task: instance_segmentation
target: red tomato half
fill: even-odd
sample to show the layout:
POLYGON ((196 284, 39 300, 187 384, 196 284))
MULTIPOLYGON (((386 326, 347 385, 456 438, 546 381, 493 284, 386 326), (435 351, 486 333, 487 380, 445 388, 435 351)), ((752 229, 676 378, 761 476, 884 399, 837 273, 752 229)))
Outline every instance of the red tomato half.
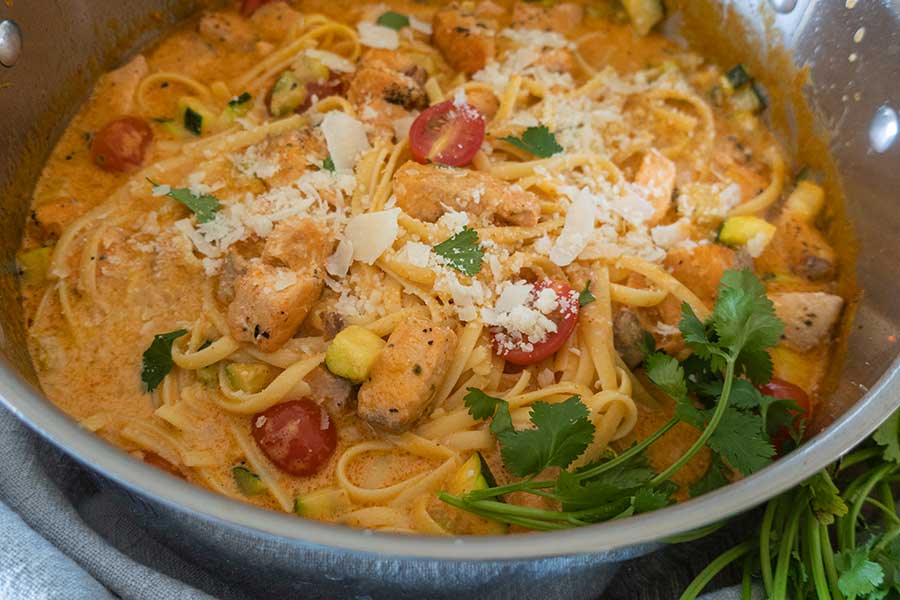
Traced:
POLYGON ((272 1, 273 0, 242 0, 240 12, 241 12, 242 16, 247 17, 251 16, 259 7, 272 1))
POLYGON ((142 164, 146 150, 153 138, 152 128, 145 120, 130 116, 120 118, 110 122, 94 135, 91 146, 91 153, 95 164, 104 170, 114 172, 122 172, 138 167, 142 164))
POLYGON ((485 129, 485 121, 480 112, 469 104, 456 105, 451 99, 432 106, 421 113, 414 121, 409 132, 410 151, 414 160, 424 164, 431 162, 449 166, 461 167, 467 165, 479 149, 484 139, 485 129))
MULTIPOLYGON (((809 397, 803 389, 789 382, 774 377, 769 383, 756 386, 759 391, 766 395, 781 399, 788 399, 794 401, 799 408, 799 411, 793 410, 791 412, 797 415, 801 421, 809 422, 812 415, 812 408, 809 397)), ((772 436, 772 442, 780 451, 785 443, 790 439, 790 432, 784 426, 772 436)))
POLYGON ((324 409, 308 399, 299 399, 278 404, 254 416, 251 425, 251 433, 262 452, 281 470, 296 476, 306 476, 314 474, 326 463, 336 448, 337 437, 335 424, 324 409))
POLYGON ((306 84, 307 96, 306 100, 296 109, 296 113, 303 113, 311 107, 314 96, 318 101, 329 97, 343 94, 345 90, 344 81, 336 77, 332 77, 325 81, 315 81, 306 84))
POLYGON ((504 343, 504 337, 508 338, 508 333, 501 329, 494 332, 493 339, 493 347, 495 352, 509 363, 525 366, 534 364, 552 355, 559 350, 574 330, 578 320, 579 310, 579 294, 564 282, 549 280, 545 280, 535 284, 528 302, 530 308, 536 300, 539 293, 545 289, 551 289, 556 293, 558 308, 545 316, 556 324, 556 331, 548 334, 543 341, 531 344, 531 349, 507 348, 504 343))

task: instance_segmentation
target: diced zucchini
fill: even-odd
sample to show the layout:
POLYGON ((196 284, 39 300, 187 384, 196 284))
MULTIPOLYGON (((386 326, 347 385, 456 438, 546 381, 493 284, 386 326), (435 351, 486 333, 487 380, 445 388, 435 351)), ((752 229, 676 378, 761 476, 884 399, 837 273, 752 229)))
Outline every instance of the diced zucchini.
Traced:
POLYGON ((332 341, 326 352, 325 363, 328 369, 334 374, 356 383, 361 383, 368 377, 374 363, 385 345, 385 341, 369 330, 360 326, 350 326, 338 333, 332 341))
POLYGON ((176 138, 180 138, 184 137, 186 133, 185 129, 171 118, 158 117, 151 120, 159 125, 162 130, 176 138))
POLYGON ((752 114, 758 114, 766 108, 767 103, 761 90, 754 81, 751 85, 735 91, 730 100, 732 108, 737 111, 746 112, 752 114))
POLYGON ((722 86, 726 91, 734 92, 752 80, 742 64, 738 64, 722 75, 722 86))
POLYGON ((349 510, 351 505, 349 497, 346 491, 342 489, 324 489, 295 498, 294 511, 297 515, 308 518, 326 521, 333 520, 349 510))
MULTIPOLYGON (((496 481, 481 453, 476 451, 457 471, 449 480, 445 489, 448 493, 458 496, 462 496, 472 491, 485 489, 496 486, 496 481)), ((507 534, 507 525, 490 520, 477 517, 480 532, 490 534, 507 534)))
POLYGON ((628 14, 633 25, 640 35, 647 35, 655 25, 663 19, 664 15, 664 10, 661 0, 622 0, 622 4, 628 14))
POLYGON ((798 182, 795 188, 788 198, 786 202, 784 210, 798 219, 805 222, 812 222, 823 208, 825 199, 823 187, 805 179, 798 182))
POLYGON ((245 116, 252 106, 252 97, 247 91, 240 95, 231 99, 226 106, 219 118, 219 123, 222 128, 227 127, 234 123, 236 119, 245 116))
POLYGON ((50 265, 52 253, 52 247, 42 247, 23 252, 17 253, 17 260, 20 273, 23 281, 27 284, 37 284, 42 282, 46 278, 50 265))
POLYGON ((225 368, 225 374, 229 384, 232 389, 238 390, 249 393, 255 393, 261 391, 275 378, 277 374, 274 368, 266 364, 258 363, 230 363, 225 368))
POLYGON ((206 108, 202 102, 193 97, 186 96, 179 99, 179 110, 180 120, 185 130, 194 135, 199 136, 208 132, 215 119, 214 115, 206 108))
POLYGON ((759 236, 763 236, 761 239, 768 243, 776 231, 776 226, 760 218, 752 216, 734 216, 725 220, 719 233, 718 239, 721 243, 732 246, 742 246, 759 236))
POLYGON ((259 476, 242 466, 237 466, 232 469, 233 477, 238 488, 244 496, 254 496, 262 494, 266 491, 266 487, 259 476))
POLYGON ((306 55, 302 55, 299 60, 294 62, 293 70, 298 79, 304 83, 316 81, 325 81, 329 78, 331 73, 328 67, 317 59, 306 55))
POLYGON ((218 383, 218 364, 212 364, 196 370, 197 379, 207 387, 215 387, 218 383))
POLYGON ((272 89, 269 107, 269 111, 273 116, 278 117, 286 116, 298 108, 307 98, 308 92, 305 84, 291 71, 286 71, 280 75, 272 89))
POLYGON ((781 345, 769 350, 773 363, 773 376, 796 385, 809 393, 815 385, 819 377, 820 371, 819 361, 814 360, 806 355, 781 345))

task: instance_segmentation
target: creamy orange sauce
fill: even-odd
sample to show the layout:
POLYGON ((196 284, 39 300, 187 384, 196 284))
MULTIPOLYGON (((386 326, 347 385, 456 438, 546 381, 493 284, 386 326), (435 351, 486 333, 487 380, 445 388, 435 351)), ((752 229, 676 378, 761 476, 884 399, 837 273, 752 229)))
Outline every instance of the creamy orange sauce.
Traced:
MULTIPOLYGON (((129 73, 129 66, 104 77, 60 139, 38 182, 22 253, 42 247, 56 248, 72 223, 121 195, 120 202, 69 241, 81 250, 61 258, 56 270, 23 285, 23 305, 30 331, 29 346, 46 395, 66 413, 96 429, 100 436, 140 458, 157 452, 192 482, 273 510, 283 508, 271 493, 243 497, 232 476, 233 466, 247 464, 248 457, 230 431, 250 431, 255 416, 223 411, 218 388, 201 385, 193 371, 176 367, 158 391, 148 395, 141 382, 142 356, 155 335, 181 328, 192 329, 212 303, 224 314, 223 271, 211 276, 191 242, 173 224, 191 216, 181 204, 150 192, 147 182, 135 179, 136 170, 118 174, 98 168, 90 151, 92 137, 111 120, 128 114, 146 119, 154 133, 142 165, 173 164, 152 176, 180 188, 198 168, 195 162, 177 162, 199 139, 178 128, 179 99, 197 92, 180 80, 162 78, 138 98, 136 87, 148 74, 171 73, 200 82, 212 91, 207 103, 219 110, 243 89, 217 95, 215 83, 236 81, 261 62, 289 45, 291 29, 280 17, 244 19, 231 7, 221 13, 240 24, 238 41, 203 34, 198 16, 141 53, 146 66, 129 73), (197 460, 192 466, 165 439, 152 449, 134 436, 134 422, 152 424, 158 442, 159 432, 176 438, 197 460), (186 425, 178 428, 158 415, 166 386, 186 425)), ((776 142, 760 118, 736 115, 708 98, 723 73, 714 56, 705 60, 655 33, 640 37, 622 15, 613 10, 591 10, 566 36, 584 67, 573 66, 573 81, 579 85, 590 81, 589 71, 611 67, 620 77, 646 70, 677 69, 685 84, 708 102, 715 132, 708 155, 697 155, 694 147, 702 118, 691 103, 674 97, 659 105, 629 98, 620 110, 630 116, 607 125, 630 139, 611 149, 607 158, 629 182, 638 177, 647 147, 662 149, 676 169, 675 189, 683 191, 699 181, 698 163, 714 163, 713 175, 733 184, 741 202, 751 201, 769 185, 774 169, 765 155, 776 142)), ((339 431, 336 451, 314 476, 296 477, 269 466, 278 486, 291 498, 338 486, 336 471, 342 453, 357 444, 395 439, 357 416, 352 398, 341 402, 321 401, 339 431)), ((806 240, 785 236, 783 226, 750 265, 767 283, 769 294, 792 292, 837 293, 838 268, 812 278, 801 273, 806 240)), ((347 468, 352 485, 383 489, 440 469, 444 460, 396 450, 369 452, 347 468)), ((806 350, 787 345, 775 352, 775 374, 817 397, 831 354, 831 335, 806 350)), ((215 182, 233 197, 264 194, 275 186, 264 177, 246 177, 226 159, 204 167, 205 183, 215 182)), ((673 325, 681 302, 670 296, 656 307, 636 309, 640 323, 668 352, 684 353, 684 342, 664 331, 673 325)), ((649 435, 672 415, 671 401, 655 392, 656 401, 637 402, 637 422, 631 432, 610 444, 619 450, 649 435)), ((416 34, 416 44, 431 47, 431 52, 408 50, 442 92, 449 93, 467 79, 451 69, 426 35, 416 34)), ((319 14, 350 25, 371 17, 371 8, 340 0, 309 0, 291 4, 296 16, 319 14)), ((718 280, 715 267, 679 269, 674 250, 658 261, 710 307, 718 280)), ((325 319, 339 305, 340 295, 326 287, 295 335, 322 342, 308 353, 322 351, 329 340, 325 319)), ((682 423, 650 448, 649 459, 658 471, 673 463, 696 438, 697 432, 682 423)), ((558 272, 580 290, 591 277, 592 261, 579 260, 561 269, 545 260, 520 267, 520 276, 534 279, 558 272)), ((357 277, 371 280, 380 295, 403 309, 418 306, 416 298, 374 268, 359 265, 357 277)), ((461 517, 432 498, 429 511, 437 522, 462 534, 491 531, 481 519, 461 517)), ((680 500, 707 469, 710 457, 705 450, 675 475, 680 500)), ((798 166, 787 156, 784 189, 760 217, 776 223, 798 166)), ((577 353, 566 358, 548 359, 531 368, 534 373, 524 391, 541 389, 541 372, 558 368, 554 383, 577 353)), ((391 1, 384 6, 430 24, 437 5, 391 1)), ((690 221, 689 237, 736 255, 715 242, 716 223, 690 221)), ((650 287, 648 280, 610 263, 609 281, 622 286, 650 287)), ((560 202, 546 189, 538 189, 541 223, 561 216, 560 202)), ((494 445, 481 450, 500 484, 511 480, 494 445)), ((257 98, 268 93, 281 71, 275 71, 254 94, 255 118, 274 121, 257 98)), ((250 236, 233 246, 252 258, 262 253, 263 236, 250 236)), ((501 2, 492 17, 498 30, 510 27, 512 3, 501 2)), ((516 371, 496 376, 498 390, 509 390, 521 377, 516 371)), ((500 142, 490 160, 525 160, 500 142)), ((682 217, 674 201, 659 224, 672 225, 682 217)), ((305 378, 307 384, 320 391, 323 366, 305 378)), ((198 341, 223 334, 207 321, 198 341)), ((255 362, 246 345, 232 362, 255 362)), ((460 337, 465 323, 444 314, 460 337)), ((493 368, 486 333, 479 343, 493 368)), ((475 372, 470 370, 452 390, 458 392, 475 372)), ((552 507, 553 503, 527 498, 524 503, 552 507)), ((461 408, 447 404, 433 418, 461 408)), ((367 508, 365 501, 352 500, 352 510, 367 508)), ((613 314, 625 305, 613 301, 613 314)), ((810 235, 820 232, 813 222, 810 235)))

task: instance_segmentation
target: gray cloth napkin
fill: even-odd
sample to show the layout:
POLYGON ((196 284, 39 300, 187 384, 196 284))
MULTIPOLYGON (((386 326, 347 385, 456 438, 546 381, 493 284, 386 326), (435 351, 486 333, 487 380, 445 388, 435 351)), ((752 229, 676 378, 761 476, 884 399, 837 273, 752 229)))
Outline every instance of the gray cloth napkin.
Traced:
MULTIPOLYGON (((170 551, 141 529, 132 519, 115 508, 113 502, 82 467, 22 425, 6 408, 0 406, 0 525, 0 598, 20 600, 44 599, 97 600, 120 598, 127 600, 211 599, 242 600, 259 597, 228 585, 170 551)), ((737 527, 738 531, 726 532, 702 542, 669 547, 651 556, 625 562, 602 600, 670 600, 678 597, 688 581, 712 558, 732 544, 746 527, 737 527)), ((741 597, 732 590, 724 590, 704 600, 728 600, 741 597)), ((733 571, 718 578, 711 587, 728 583, 733 571)))

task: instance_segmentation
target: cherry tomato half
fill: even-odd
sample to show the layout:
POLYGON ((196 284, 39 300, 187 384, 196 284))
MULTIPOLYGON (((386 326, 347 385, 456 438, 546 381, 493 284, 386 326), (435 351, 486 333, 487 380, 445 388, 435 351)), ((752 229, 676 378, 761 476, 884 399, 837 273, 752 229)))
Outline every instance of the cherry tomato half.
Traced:
POLYGON ((259 7, 272 1, 273 0, 242 0, 240 11, 242 16, 247 17, 251 16, 259 7))
POLYGON ((128 116, 111 121, 94 135, 91 146, 91 153, 95 164, 104 170, 114 172, 122 172, 138 167, 142 164, 146 150, 154 137, 150 126, 145 120, 135 117, 128 116))
POLYGON ((485 135, 485 121, 480 112, 469 104, 456 104, 452 99, 432 106, 425 110, 414 120, 409 132, 410 151, 414 160, 424 164, 431 162, 449 166, 466 166, 480 148, 485 135))
MULTIPOLYGON (((756 386, 761 393, 775 398, 792 400, 799 407, 799 411, 791 409, 791 413, 797 416, 800 421, 810 422, 812 414, 812 408, 809 397, 803 389, 789 382, 774 377, 769 383, 756 386)), ((782 427, 772 435, 772 441, 780 453, 792 434, 786 427, 782 427)))
POLYGON ((307 96, 306 100, 296 109, 295 113, 303 113, 311 107, 314 96, 318 101, 329 97, 343 94, 345 90, 345 82, 341 79, 336 77, 332 77, 324 81, 314 81, 306 84, 307 96))
POLYGON ((531 350, 504 347, 501 339, 509 334, 501 329, 494 332, 493 339, 493 347, 495 352, 509 363, 525 366, 534 364, 552 355, 559 350, 575 329, 578 320, 579 310, 579 294, 567 284, 561 281, 546 280, 535 283, 527 304, 532 307, 542 290, 551 289, 556 293, 558 307, 546 316, 556 324, 556 331, 548 334, 543 341, 531 345, 531 350))
POLYGON ((337 436, 335 424, 324 409, 308 399, 299 399, 278 404, 254 416, 251 425, 251 433, 260 449, 278 468, 287 473, 298 476, 306 476, 314 474, 326 463, 336 448, 337 436))

